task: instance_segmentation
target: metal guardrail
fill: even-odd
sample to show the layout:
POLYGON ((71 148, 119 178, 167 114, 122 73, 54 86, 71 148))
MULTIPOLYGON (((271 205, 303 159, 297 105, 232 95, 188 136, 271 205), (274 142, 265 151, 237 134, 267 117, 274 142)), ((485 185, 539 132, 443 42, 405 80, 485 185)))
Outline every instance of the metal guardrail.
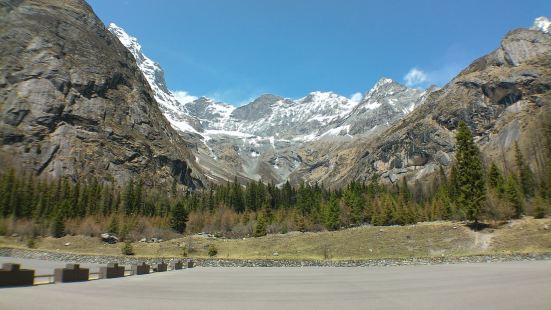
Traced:
POLYGON ((35 275, 34 278, 34 285, 38 285, 51 284, 55 282, 54 279, 54 275, 52 274, 46 274, 42 275, 35 275), (38 278, 46 278, 49 280, 45 281, 39 281, 35 280, 38 278))

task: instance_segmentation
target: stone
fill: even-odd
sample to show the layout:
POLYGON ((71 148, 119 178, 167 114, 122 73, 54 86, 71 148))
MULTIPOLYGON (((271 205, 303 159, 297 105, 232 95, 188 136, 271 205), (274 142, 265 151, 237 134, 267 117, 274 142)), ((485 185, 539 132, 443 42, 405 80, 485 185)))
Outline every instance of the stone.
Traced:
POLYGON ((102 241, 111 244, 115 244, 119 242, 119 238, 116 235, 108 233, 102 233, 100 236, 102 241))
POLYGON ((549 225, 547 224, 546 223, 543 227, 544 230, 549 230, 549 225))
POLYGON ((275 252, 271 255, 275 256, 279 256, 279 253, 277 252, 275 252))
POLYGON ((72 244, 69 242, 68 242, 64 244, 64 246, 68 246, 72 244))
POLYGON ((146 238, 142 238, 138 241, 142 243, 148 242, 147 241, 147 239, 146 238))

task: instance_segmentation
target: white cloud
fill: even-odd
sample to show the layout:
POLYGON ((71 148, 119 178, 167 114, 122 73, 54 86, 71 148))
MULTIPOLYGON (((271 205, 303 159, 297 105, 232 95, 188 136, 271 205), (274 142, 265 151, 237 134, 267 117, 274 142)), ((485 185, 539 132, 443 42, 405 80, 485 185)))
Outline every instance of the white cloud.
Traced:
POLYGON ((356 102, 360 102, 363 97, 362 93, 358 92, 357 92, 353 94, 352 94, 350 98, 351 101, 356 102))
POLYGON ((197 99, 198 99, 198 97, 190 95, 187 91, 172 91, 173 94, 177 101, 183 104, 191 102, 197 99))
POLYGON ((404 79, 406 86, 411 87, 419 86, 429 81, 429 77, 428 76, 425 72, 421 70, 416 68, 412 68, 404 77, 404 79))

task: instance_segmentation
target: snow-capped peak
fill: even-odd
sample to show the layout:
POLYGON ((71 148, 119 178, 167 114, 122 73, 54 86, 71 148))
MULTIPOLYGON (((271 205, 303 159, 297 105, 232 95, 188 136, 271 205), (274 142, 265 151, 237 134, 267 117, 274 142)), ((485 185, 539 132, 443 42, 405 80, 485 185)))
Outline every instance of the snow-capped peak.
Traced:
POLYGON ((393 80, 388 78, 384 78, 384 77, 378 80, 378 81, 364 97, 364 99, 369 97, 373 95, 373 94, 381 89, 387 85, 393 84, 397 83, 393 80))
POLYGON ((137 39, 131 36, 122 28, 113 23, 109 23, 108 30, 116 36, 123 45, 131 52, 135 59, 138 66, 146 79, 152 90, 155 98, 162 112, 176 130, 187 132, 199 133, 190 123, 199 123, 189 113, 185 104, 197 98, 184 92, 176 92, 175 96, 167 87, 164 77, 164 73, 160 65, 149 58, 142 52, 142 48, 137 39), (179 97, 183 102, 177 101, 179 97))
POLYGON ((135 56, 137 55, 142 56, 142 48, 135 37, 130 36, 124 29, 118 26, 114 23, 110 23, 108 27, 108 30, 115 35, 116 35, 120 42, 131 51, 134 55, 135 56))
POLYGON ((532 27, 531 28, 531 29, 540 31, 546 33, 551 34, 551 22, 547 17, 543 16, 536 18, 532 27))

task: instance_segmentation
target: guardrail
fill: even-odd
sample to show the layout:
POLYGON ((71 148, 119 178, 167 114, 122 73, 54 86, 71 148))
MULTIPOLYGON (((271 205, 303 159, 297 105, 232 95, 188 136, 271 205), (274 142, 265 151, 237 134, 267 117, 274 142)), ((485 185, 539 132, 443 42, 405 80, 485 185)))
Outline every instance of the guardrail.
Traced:
POLYGON ((54 274, 46 274, 42 275, 34 275, 34 285, 40 285, 51 284, 55 283, 54 278, 54 274), (37 281, 37 278, 47 278, 47 280, 45 281, 37 281))
MULTIPOLYGON (((0 286, 40 285, 52 284, 54 283, 68 281, 83 281, 82 278, 78 279, 71 278, 67 279, 64 275, 61 280, 55 275, 59 273, 60 269, 56 270, 56 274, 34 274, 34 270, 20 269, 18 264, 4 264, 0 270, 0 286), (27 280, 23 280, 23 276, 25 276, 27 280)), ((179 270, 184 266, 189 268, 193 268, 193 262, 189 260, 185 266, 179 261, 176 264, 173 262, 170 267, 163 262, 154 266, 154 268, 149 269, 149 265, 146 271, 142 273, 134 269, 126 269, 122 266, 117 268, 123 268, 123 277, 138 275, 136 274, 148 274, 169 271, 179 270)), ((114 267, 109 265, 118 265, 116 264, 109 264, 108 267, 104 267, 100 268, 100 272, 88 272, 88 269, 79 269, 88 274, 87 281, 98 280, 104 278, 104 275, 101 271, 101 269, 114 267)), ((78 264, 68 264, 66 268, 63 269, 64 273, 68 271, 74 273, 79 270, 78 264)), ((142 263, 142 265, 134 266, 135 267, 139 267, 148 266, 142 263)), ((110 276, 105 277, 109 278, 110 276)))

